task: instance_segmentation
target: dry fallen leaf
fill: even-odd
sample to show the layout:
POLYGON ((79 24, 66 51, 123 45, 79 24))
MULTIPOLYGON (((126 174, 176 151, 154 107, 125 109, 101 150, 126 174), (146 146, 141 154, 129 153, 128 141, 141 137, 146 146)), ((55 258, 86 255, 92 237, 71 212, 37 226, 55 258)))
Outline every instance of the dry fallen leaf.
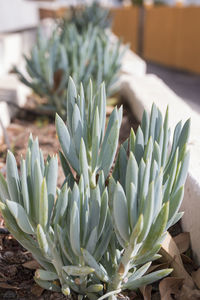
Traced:
POLYGON ((36 296, 39 297, 41 296, 44 290, 43 288, 39 286, 34 284, 31 289, 31 293, 36 296))
POLYGON ((160 253, 162 256, 161 261, 166 262, 166 259, 169 263, 170 262, 175 260, 178 264, 183 265, 180 254, 179 250, 171 235, 167 232, 166 238, 165 239, 162 244, 161 251, 160 249, 160 253))
POLYGON ((146 273, 146 274, 150 273, 154 271, 161 270, 168 268, 169 268, 169 266, 171 262, 166 262, 159 264, 155 264, 151 265, 147 272, 146 273))
POLYGON ((141 294, 142 292, 143 298, 145 300, 151 300, 151 296, 152 286, 150 285, 146 285, 148 286, 142 286, 144 287, 140 288, 141 294))
POLYGON ((8 284, 5 282, 0 282, 0 288, 7 289, 9 289, 18 290, 19 288, 15 286, 8 284))
POLYGON ((181 258, 184 264, 192 264, 194 268, 196 266, 193 260, 188 256, 184 254, 181 254, 181 258))
POLYGON ((35 260, 32 260, 27 262, 21 265, 24 267, 32 270, 35 270, 39 268, 40 268, 40 267, 39 263, 35 260))
POLYGON ((194 289, 184 284, 183 285, 181 291, 178 297, 177 296, 177 300, 199 300, 200 298, 200 290, 194 289))
POLYGON ((194 271, 197 270, 197 266, 195 262, 188 256, 183 254, 181 254, 181 257, 185 268, 188 273, 190 274, 194 271))
POLYGON ((192 277, 197 287, 200 289, 200 267, 197 271, 193 272, 192 273, 192 277))
POLYGON ((180 254, 181 254, 187 251, 190 245, 190 234, 188 232, 185 232, 181 233, 174 237, 173 239, 177 246, 179 250, 180 254))
POLYGON ((138 299, 138 296, 136 292, 132 291, 126 291, 122 294, 124 295, 120 294, 118 294, 119 299, 121 297, 121 295, 124 300, 124 298, 127 299, 127 298, 133 300, 134 299, 138 299))
POLYGON ((162 244, 162 247, 159 253, 163 256, 162 257, 160 260, 162 262, 169 262, 171 267, 173 268, 173 272, 171 274, 172 276, 180 278, 182 278, 186 281, 184 283, 188 286, 192 288, 194 288, 194 282, 192 278, 185 269, 180 255, 179 250, 176 245, 173 239, 169 233, 168 232, 166 238, 162 244))
POLYGON ((152 294, 152 296, 151 300, 161 300, 160 295, 160 293, 158 292, 156 292, 152 294))
POLYGON ((168 277, 166 278, 165 278, 160 282, 159 287, 160 294, 161 300, 173 300, 174 298, 173 299, 172 295, 175 296, 175 300, 180 293, 180 289, 183 283, 183 279, 182 278, 168 277))
POLYGON ((173 272, 170 274, 174 274, 172 276, 180 278, 183 278, 184 280, 184 284, 192 289, 193 289, 195 285, 193 280, 191 276, 189 274, 185 269, 184 266, 180 265, 175 261, 174 260, 171 264, 172 269, 173 267, 173 272))

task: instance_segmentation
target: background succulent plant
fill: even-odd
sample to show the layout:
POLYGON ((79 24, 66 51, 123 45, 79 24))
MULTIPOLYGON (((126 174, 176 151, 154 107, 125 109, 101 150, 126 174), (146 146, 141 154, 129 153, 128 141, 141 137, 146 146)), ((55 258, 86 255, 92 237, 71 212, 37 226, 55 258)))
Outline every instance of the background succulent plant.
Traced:
POLYGON ((108 95, 112 94, 115 89, 115 84, 118 78, 119 71, 121 64, 121 60, 127 47, 122 47, 119 41, 111 42, 109 36, 98 28, 91 25, 80 35, 75 25, 71 24, 65 28, 63 32, 57 27, 48 40, 40 29, 38 33, 37 41, 32 50, 30 57, 25 57, 27 74, 25 75, 16 68, 15 71, 18 75, 21 81, 28 86, 38 95, 45 98, 47 101, 45 107, 51 110, 58 112, 62 117, 66 117, 66 106, 67 84, 69 76, 73 76, 74 80, 78 86, 82 83, 86 88, 91 78, 93 81, 94 94, 102 81, 105 81, 106 91, 108 95))
POLYGON ((63 30, 70 24, 72 23, 76 25, 77 30, 81 33, 85 31, 91 22, 92 26, 97 26, 103 30, 110 27, 111 25, 111 18, 109 10, 100 6, 98 2, 94 1, 91 5, 86 5, 77 9, 77 7, 72 7, 71 10, 70 16, 67 17, 61 20, 60 25, 63 30))
POLYGON ((63 152, 60 156, 66 179, 61 188, 56 188, 57 172, 57 157, 48 157, 45 163, 37 141, 30 136, 26 159, 21 161, 21 170, 19 175, 13 154, 9 152, 7 158, 7 179, 0 175, 0 207, 8 228, 16 239, 33 254, 43 269, 36 270, 35 277, 36 282, 46 289, 59 291, 68 296, 71 289, 78 294, 80 299, 86 297, 90 299, 117 299, 117 293, 127 289, 134 289, 158 280, 173 271, 168 269, 147 273, 152 261, 161 257, 158 253, 168 227, 176 222, 183 214, 178 212, 183 196, 183 187, 186 179, 189 157, 186 147, 189 131, 189 120, 182 127, 181 122, 177 124, 174 133, 172 146, 169 150, 168 110, 163 121, 160 111, 153 105, 150 117, 145 111, 142 122, 136 134, 131 130, 129 139, 121 145, 112 175, 110 171, 117 149, 117 144, 122 115, 122 109, 115 109, 111 115, 105 132, 106 106, 105 86, 101 85, 99 92, 93 96, 91 83, 86 94, 81 86, 79 96, 74 83, 70 78, 68 89, 67 110, 68 114, 66 125, 58 115, 56 121, 57 132, 63 152))

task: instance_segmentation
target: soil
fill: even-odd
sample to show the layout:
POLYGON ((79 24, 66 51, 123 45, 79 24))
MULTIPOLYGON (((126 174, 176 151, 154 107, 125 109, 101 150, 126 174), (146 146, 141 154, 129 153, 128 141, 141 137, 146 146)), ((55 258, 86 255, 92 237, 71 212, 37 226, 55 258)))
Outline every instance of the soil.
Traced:
MULTIPOLYGON (((54 300, 67 299, 60 293, 56 293, 44 290, 35 284, 33 277, 37 264, 33 259, 30 253, 19 244, 6 230, 2 217, 0 215, 0 299, 4 300, 5 299, 9 300, 14 299, 23 300, 27 299, 32 300, 54 300)), ((6 137, 7 143, 3 142, 0 145, 0 170, 5 176, 5 169, 6 151, 9 147, 13 152, 18 163, 21 155, 25 156, 28 138, 31 132, 34 137, 38 136, 40 146, 46 159, 48 154, 56 154, 60 148, 54 125, 54 121, 46 116, 39 116, 35 114, 28 113, 25 111, 21 111, 6 131, 6 137)), ((121 130, 120 133, 120 143, 122 143, 129 135, 132 126, 135 132, 139 124, 131 112, 129 107, 124 104, 124 111, 121 130)), ((125 295, 125 299, 161 299, 159 291, 159 286, 157 282, 153 287, 145 291, 131 292, 125 295), (150 298, 146 296, 150 292, 150 298)), ((182 232, 180 224, 179 223, 170 229, 171 234, 175 236, 182 232)), ((185 260, 189 266, 190 273, 197 269, 192 260, 187 255, 185 260)), ((60 164, 59 167, 59 173, 58 184, 61 185, 64 179, 63 173, 60 164)), ((107 116, 111 113, 113 107, 107 107, 107 116)), ((71 295, 68 299, 76 299, 76 296, 71 295)), ((166 300, 171 299, 179 299, 174 297, 175 298, 165 298, 166 300)), ((200 298, 190 298, 193 299, 200 299, 200 298)), ((190 254, 187 249, 187 254, 190 254)))

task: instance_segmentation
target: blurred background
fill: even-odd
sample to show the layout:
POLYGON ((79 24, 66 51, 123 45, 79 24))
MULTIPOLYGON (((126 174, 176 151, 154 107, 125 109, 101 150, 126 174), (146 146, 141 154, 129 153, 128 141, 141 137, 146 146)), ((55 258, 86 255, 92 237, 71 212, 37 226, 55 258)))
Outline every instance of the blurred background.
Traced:
MULTIPOLYGON (((113 0, 103 0, 98 2, 104 6, 109 7, 112 17, 112 30, 117 36, 121 37, 123 42, 129 43, 132 50, 147 62, 147 73, 153 73, 159 76, 176 93, 186 101, 196 110, 199 110, 200 76, 200 42, 199 38, 200 28, 200 0, 135 0, 131 1, 113 0)), ((86 4, 91 4, 92 0, 88 1, 62 0, 43 1, 23 0, 0 0, 0 88, 2 91, 2 86, 9 85, 7 81, 7 75, 11 72, 14 64, 23 67, 24 62, 23 55, 28 55, 35 42, 36 34, 38 25, 42 23, 48 32, 49 29, 52 25, 52 20, 63 17, 67 14, 71 6, 75 7, 86 4)), ((1 97, 3 93, 1 90, 1 97)))

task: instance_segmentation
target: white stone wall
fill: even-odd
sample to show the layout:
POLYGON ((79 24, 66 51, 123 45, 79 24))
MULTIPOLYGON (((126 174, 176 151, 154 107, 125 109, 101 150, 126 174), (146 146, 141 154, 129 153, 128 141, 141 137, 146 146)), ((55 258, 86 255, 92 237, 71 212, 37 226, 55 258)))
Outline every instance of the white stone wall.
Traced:
POLYGON ((38 8, 36 2, 23 0, 0 0, 0 33, 10 32, 22 30, 29 28, 35 27, 38 25, 39 19, 38 8))

